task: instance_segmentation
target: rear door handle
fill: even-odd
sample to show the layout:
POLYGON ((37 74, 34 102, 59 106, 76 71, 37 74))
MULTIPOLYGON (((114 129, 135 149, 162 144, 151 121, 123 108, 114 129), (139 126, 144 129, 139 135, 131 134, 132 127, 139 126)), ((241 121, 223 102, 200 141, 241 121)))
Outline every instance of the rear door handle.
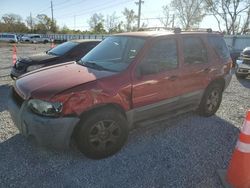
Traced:
POLYGON ((210 68, 207 68, 203 69, 203 72, 207 73, 210 72, 210 68))
POLYGON ((169 77, 169 80, 174 81, 178 78, 178 76, 174 76, 176 75, 169 77))

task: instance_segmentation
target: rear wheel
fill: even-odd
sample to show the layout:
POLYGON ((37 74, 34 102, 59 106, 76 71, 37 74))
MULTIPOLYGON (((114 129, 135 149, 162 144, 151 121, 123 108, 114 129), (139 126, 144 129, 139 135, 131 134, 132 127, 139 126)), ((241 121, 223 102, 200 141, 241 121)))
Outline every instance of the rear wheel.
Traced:
POLYGON ((208 117, 214 115, 218 109, 220 105, 222 99, 222 95, 223 89, 221 85, 216 83, 211 85, 205 90, 205 91, 198 109, 198 113, 203 116, 208 117))
POLYGON ((127 122, 124 116, 119 112, 111 108, 106 108, 94 112, 89 115, 86 119, 81 121, 79 125, 79 129, 77 130, 76 137, 76 142, 79 149, 83 153, 88 157, 94 159, 99 159, 107 157, 112 155, 119 151, 125 143, 127 139, 128 135, 128 131, 127 122))

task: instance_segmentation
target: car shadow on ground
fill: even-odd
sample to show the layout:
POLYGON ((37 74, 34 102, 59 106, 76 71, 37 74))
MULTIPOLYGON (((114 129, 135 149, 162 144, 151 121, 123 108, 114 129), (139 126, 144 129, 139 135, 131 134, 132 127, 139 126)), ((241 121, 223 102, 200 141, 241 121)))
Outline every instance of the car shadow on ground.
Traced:
POLYGON ((235 126, 217 116, 208 118, 204 118, 192 113, 188 113, 180 116, 145 127, 137 128, 130 133, 128 141, 126 145, 120 152, 113 156, 102 160, 92 160, 85 157, 75 149, 71 149, 68 151, 60 151, 48 150, 31 145, 24 137, 18 134, 5 141, 0 144, 0 164, 1 168, 0 173, 0 187, 24 187, 32 185, 34 187, 56 187, 61 186, 78 187, 169 187, 222 187, 216 172, 217 169, 225 169, 227 166, 236 143, 239 131, 235 126))
POLYGON ((0 83, 0 105, 1 103, 0 108, 0 112, 7 110, 7 105, 6 101, 8 98, 9 93, 11 86, 8 84, 3 84, 1 85, 0 83))
POLYGON ((249 89, 250 89, 250 76, 248 76, 248 77, 244 79, 238 78, 237 78, 241 85, 249 89))

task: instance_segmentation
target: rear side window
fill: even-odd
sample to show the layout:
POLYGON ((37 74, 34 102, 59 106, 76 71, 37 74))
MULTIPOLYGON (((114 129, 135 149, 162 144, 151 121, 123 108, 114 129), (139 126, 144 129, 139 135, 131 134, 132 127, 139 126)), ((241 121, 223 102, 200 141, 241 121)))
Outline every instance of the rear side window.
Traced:
POLYGON ((184 59, 184 62, 188 64, 197 64, 206 63, 207 61, 207 52, 206 48, 203 43, 201 39, 196 37, 184 37, 183 40, 184 59))
POLYGON ((219 56, 224 59, 228 59, 230 56, 230 54, 226 44, 223 38, 219 36, 209 36, 208 39, 209 43, 214 49, 219 56))
POLYGON ((172 69, 177 68, 178 64, 177 51, 177 47, 175 39, 162 39, 164 40, 157 41, 146 56, 143 61, 143 65, 148 66, 152 65, 157 66, 158 70, 157 72, 161 72, 172 69))

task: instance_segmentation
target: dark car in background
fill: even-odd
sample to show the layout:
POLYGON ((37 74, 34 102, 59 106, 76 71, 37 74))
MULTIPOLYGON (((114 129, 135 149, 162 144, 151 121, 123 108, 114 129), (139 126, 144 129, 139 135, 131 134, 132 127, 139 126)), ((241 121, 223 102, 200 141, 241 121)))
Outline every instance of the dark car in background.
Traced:
POLYGON ((235 67, 237 59, 239 58, 242 51, 242 49, 234 49, 232 46, 228 45, 228 46, 230 53, 231 58, 233 63, 233 67, 235 67))
POLYGON ((23 57, 19 58, 18 59, 13 67, 12 67, 10 75, 14 80, 23 74, 44 67, 53 65, 70 61, 76 61, 78 60, 86 54, 98 44, 102 41, 100 40, 94 39, 96 40, 75 40, 66 42, 59 45, 49 50, 44 53, 22 58, 23 57))
POLYGON ((237 78, 245 78, 250 75, 250 47, 246 47, 241 53, 241 54, 238 60, 236 61, 235 72, 237 78))

